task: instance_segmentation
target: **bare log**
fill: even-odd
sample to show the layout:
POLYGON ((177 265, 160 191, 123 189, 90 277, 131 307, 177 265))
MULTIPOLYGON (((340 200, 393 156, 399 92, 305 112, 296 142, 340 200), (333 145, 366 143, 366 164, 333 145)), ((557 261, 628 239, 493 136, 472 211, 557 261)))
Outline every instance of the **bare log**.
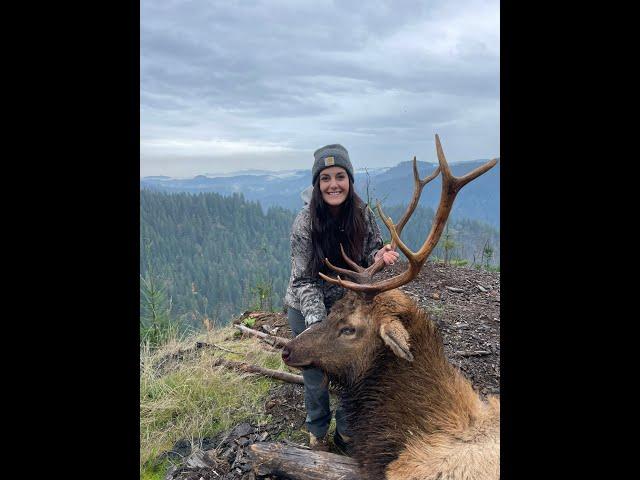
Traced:
POLYGON ((243 332, 252 335, 257 336, 272 346, 281 348, 285 346, 290 340, 285 338, 271 335, 249 328, 243 325, 234 325, 235 328, 237 328, 243 332))
POLYGON ((358 465, 355 459, 327 452, 313 451, 272 442, 251 444, 248 448, 248 453, 253 462, 253 470, 256 475, 273 475, 282 478, 301 480, 355 480, 361 478, 358 472, 358 465))
POLYGON ((304 384, 302 376, 276 370, 266 368, 251 364, 222 359, 218 359, 213 362, 213 366, 222 366, 250 373, 256 373, 287 382, 291 383, 304 384))

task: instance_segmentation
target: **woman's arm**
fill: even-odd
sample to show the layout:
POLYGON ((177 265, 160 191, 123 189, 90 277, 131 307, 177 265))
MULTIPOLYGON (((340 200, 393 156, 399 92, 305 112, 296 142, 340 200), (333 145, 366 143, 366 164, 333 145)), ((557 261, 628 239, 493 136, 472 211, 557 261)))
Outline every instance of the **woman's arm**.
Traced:
POLYGON ((295 219, 290 239, 291 245, 291 280, 291 286, 295 297, 299 299, 302 314, 305 319, 305 323, 307 327, 326 318, 326 309, 324 303, 324 295, 318 280, 311 277, 311 270, 312 248, 310 222, 308 215, 301 214, 295 219))

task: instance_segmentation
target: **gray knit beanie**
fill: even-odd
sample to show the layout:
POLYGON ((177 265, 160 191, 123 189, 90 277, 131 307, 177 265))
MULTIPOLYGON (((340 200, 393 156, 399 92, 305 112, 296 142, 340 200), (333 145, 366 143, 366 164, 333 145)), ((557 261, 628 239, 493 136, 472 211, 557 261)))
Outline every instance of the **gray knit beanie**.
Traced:
POLYGON ((314 184, 318 176, 323 169, 335 166, 343 167, 349 175, 352 182, 354 181, 354 176, 352 164, 351 164, 347 150, 342 146, 338 144, 333 144, 322 147, 314 152, 315 161, 312 170, 312 185, 314 184))

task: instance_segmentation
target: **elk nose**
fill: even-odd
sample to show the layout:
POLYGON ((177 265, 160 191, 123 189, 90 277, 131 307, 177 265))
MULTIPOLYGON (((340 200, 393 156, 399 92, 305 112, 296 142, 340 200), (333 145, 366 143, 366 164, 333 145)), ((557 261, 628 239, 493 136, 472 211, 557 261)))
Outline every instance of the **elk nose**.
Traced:
POLYGON ((290 353, 290 351, 288 347, 284 347, 282 351, 282 358, 285 362, 289 359, 290 353))

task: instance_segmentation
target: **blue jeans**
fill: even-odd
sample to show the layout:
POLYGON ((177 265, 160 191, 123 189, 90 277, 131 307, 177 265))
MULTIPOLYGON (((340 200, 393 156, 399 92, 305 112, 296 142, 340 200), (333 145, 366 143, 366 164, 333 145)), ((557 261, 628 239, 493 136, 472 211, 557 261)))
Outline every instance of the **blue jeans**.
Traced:
MULTIPOLYGON (((305 407, 307 412, 306 421, 306 425, 309 432, 320 438, 324 437, 328 430, 331 419, 328 384, 323 385, 324 376, 322 371, 318 368, 305 368, 302 372, 304 383, 304 391, 305 407)), ((304 318, 299 310, 288 307, 288 322, 295 337, 306 329, 304 318)), ((336 410, 335 414, 336 420, 336 429, 343 436, 348 436, 348 430, 344 413, 340 405, 336 410)))

